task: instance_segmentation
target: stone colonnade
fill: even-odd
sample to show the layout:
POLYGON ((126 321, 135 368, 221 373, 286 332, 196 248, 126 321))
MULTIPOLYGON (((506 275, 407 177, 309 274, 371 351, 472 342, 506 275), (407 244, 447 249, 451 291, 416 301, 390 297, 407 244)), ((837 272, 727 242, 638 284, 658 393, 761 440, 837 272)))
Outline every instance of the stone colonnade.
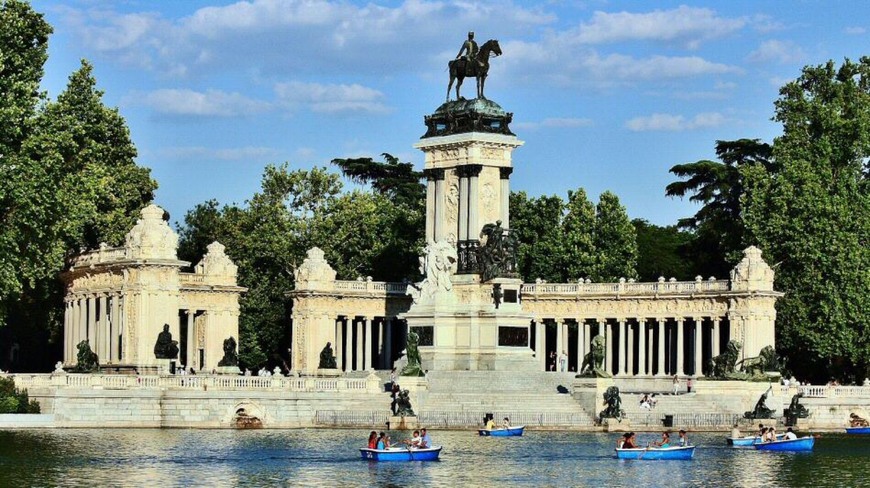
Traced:
POLYGON ((100 358, 110 362, 119 362, 121 358, 124 329, 123 324, 123 294, 118 291, 86 294, 75 294, 65 297, 64 329, 64 358, 70 358, 74 361, 77 355, 76 345, 84 340, 88 341, 92 349, 100 358))
POLYGON ((605 370, 616 376, 643 376, 688 375, 703 376, 708 360, 718 355, 729 337, 729 322, 725 317, 631 318, 604 319, 599 318, 537 318, 533 321, 534 335, 533 346, 541 370, 560 370, 563 366, 560 362, 560 355, 564 354, 569 360, 564 366, 567 371, 581 371, 584 357, 590 350, 592 339, 599 334, 605 338, 605 370), (555 336, 549 341, 548 336, 555 336))

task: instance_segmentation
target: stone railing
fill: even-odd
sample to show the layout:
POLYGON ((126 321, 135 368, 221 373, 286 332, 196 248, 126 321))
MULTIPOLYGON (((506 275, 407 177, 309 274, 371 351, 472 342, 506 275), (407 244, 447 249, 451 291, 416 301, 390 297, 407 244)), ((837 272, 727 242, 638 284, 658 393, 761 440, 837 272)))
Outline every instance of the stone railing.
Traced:
POLYGON ((406 295, 409 284, 398 282, 380 282, 368 280, 335 280, 335 290, 340 291, 366 293, 372 293, 388 295, 406 295))
POLYGON ((89 251, 75 257, 72 263, 74 267, 84 267, 96 264, 121 261, 126 260, 126 247, 118 247, 110 248, 106 247, 100 249, 89 251))
POLYGON ((181 285, 198 285, 205 284, 206 280, 206 276, 202 274, 190 273, 179 273, 179 279, 181 285))
POLYGON ((151 376, 83 374, 9 374, 0 376, 14 379, 17 388, 43 388, 47 387, 66 388, 112 389, 177 389, 226 391, 231 390, 257 390, 311 392, 329 392, 348 391, 378 393, 383 391, 382 380, 373 374, 366 378, 344 378, 287 377, 279 376, 265 377, 249 376, 187 375, 151 376))
POLYGON ((728 281, 662 281, 658 282, 646 282, 640 283, 636 282, 600 283, 532 283, 523 285, 522 290, 523 295, 539 296, 556 295, 633 295, 687 295, 699 293, 712 293, 728 291, 730 289, 728 281))
POLYGON ((801 392, 805 398, 870 398, 870 386, 838 386, 816 385, 792 385, 786 386, 782 385, 781 390, 782 394, 789 397, 801 392))

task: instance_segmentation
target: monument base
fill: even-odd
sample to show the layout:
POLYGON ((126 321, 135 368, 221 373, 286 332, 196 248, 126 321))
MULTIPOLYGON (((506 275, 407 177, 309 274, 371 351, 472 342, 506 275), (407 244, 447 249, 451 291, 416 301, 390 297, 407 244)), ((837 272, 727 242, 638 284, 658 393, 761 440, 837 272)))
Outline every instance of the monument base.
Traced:
POLYGON ((315 370, 315 377, 323 377, 330 378, 337 377, 341 375, 341 371, 335 368, 324 368, 315 370))
POLYGON ((218 366, 214 371, 219 375, 240 375, 241 373, 240 369, 236 366, 218 366))
POLYGON ((416 430, 420 428, 420 425, 418 421, 416 416, 390 416, 388 422, 389 430, 416 430))
POLYGON ((624 418, 620 421, 614 418, 605 418, 601 420, 602 425, 605 427, 607 432, 631 432, 631 425, 629 420, 624 418))

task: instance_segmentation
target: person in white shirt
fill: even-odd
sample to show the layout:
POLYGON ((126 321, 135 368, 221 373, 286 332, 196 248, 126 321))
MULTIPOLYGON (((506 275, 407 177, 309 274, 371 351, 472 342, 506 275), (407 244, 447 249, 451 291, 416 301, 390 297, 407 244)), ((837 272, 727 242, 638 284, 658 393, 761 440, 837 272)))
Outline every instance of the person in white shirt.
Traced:
POLYGON ((791 427, 788 427, 786 433, 784 437, 784 440, 794 440, 798 438, 791 427))

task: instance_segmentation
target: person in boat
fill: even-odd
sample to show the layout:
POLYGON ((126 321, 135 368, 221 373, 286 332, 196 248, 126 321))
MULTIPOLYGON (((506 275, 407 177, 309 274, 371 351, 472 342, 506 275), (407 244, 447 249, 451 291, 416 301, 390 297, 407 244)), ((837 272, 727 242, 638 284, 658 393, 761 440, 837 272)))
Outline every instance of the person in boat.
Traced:
POLYGON ((421 437, 420 446, 418 447, 424 448, 428 448, 432 446, 431 441, 431 439, 428 433, 426 428, 422 428, 424 429, 421 429, 421 437))
POLYGON ((367 444, 369 449, 375 449, 377 446, 377 432, 375 431, 371 431, 367 444))
POLYGON ((741 437, 741 433, 738 427, 738 423, 735 423, 731 431, 731 438, 732 438, 736 439, 741 437))
POLYGON ((421 443, 420 431, 416 430, 413 433, 412 437, 408 442, 409 447, 415 448, 419 448, 421 443))
POLYGON ((490 431, 495 429, 496 427, 494 421, 492 417, 489 417, 487 420, 485 428, 490 431))
POLYGON ((622 445, 622 449, 632 449, 637 448, 636 441, 635 432, 629 432, 624 435, 624 441, 622 445))
POLYGON ((387 449, 386 448, 386 443, 385 441, 386 437, 384 432, 380 432, 380 433, 377 439, 376 445, 376 449, 381 450, 387 449))
POLYGON ((680 447, 686 447, 690 445, 687 435, 686 431, 682 429, 678 431, 679 437, 679 443, 680 447))
POLYGON ((776 432, 775 427, 772 426, 768 429, 766 442, 769 442, 777 440, 776 437, 776 432))
POLYGON ((625 433, 620 436, 617 439, 616 443, 616 447, 617 449, 621 449, 626 448, 626 443, 627 443, 630 436, 630 434, 629 433, 625 433))
POLYGON ((791 427, 788 427, 783 440, 794 440, 798 438, 791 427))
POLYGON ((765 429, 763 425, 764 424, 759 424, 758 428, 758 432, 757 436, 763 438, 763 437, 765 433, 765 429))
POLYGON ((502 424, 502 428, 507 429, 508 429, 512 426, 508 417, 505 417, 503 420, 502 424))
POLYGON ((391 446, 391 439, 389 435, 385 435, 384 438, 384 449, 389 449, 391 446))
POLYGON ((654 447, 663 448, 667 448, 671 447, 670 442, 669 432, 666 431, 662 433, 662 438, 660 441, 652 443, 654 447))

